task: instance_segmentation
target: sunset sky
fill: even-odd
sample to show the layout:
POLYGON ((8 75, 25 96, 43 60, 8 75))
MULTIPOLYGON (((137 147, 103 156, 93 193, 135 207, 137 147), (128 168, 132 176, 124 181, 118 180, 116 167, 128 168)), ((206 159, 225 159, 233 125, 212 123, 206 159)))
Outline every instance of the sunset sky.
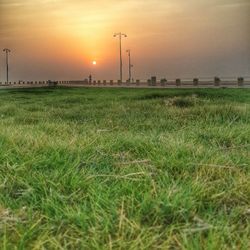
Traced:
POLYGON ((145 79, 153 75, 169 78, 182 77, 231 76, 250 75, 250 0, 245 0, 0 0, 0 81, 5 81, 5 54, 1 51, 6 47, 11 49, 10 60, 10 80, 46 80, 50 79, 69 80, 87 78, 90 73, 97 79, 119 79, 118 39, 113 37, 113 33, 122 31, 129 36, 123 40, 124 78, 128 77, 126 49, 131 49, 132 63, 134 64, 133 77, 145 79), (93 65, 94 60, 97 64, 93 65))

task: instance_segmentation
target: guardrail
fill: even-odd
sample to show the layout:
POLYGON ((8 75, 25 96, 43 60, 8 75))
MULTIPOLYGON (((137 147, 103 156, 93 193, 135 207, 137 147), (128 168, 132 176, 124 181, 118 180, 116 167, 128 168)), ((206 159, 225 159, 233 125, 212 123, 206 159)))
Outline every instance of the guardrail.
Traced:
POLYGON ((54 86, 60 84, 68 84, 71 82, 69 81, 15 81, 13 82, 0 82, 0 86, 25 86, 23 85, 28 86, 54 86))
POLYGON ((21 86, 29 87, 38 86, 55 86, 59 85, 64 86, 84 86, 91 87, 106 86, 113 87, 111 86, 122 87, 159 87, 163 88, 172 87, 233 87, 250 87, 250 77, 244 77, 232 78, 226 77, 222 78, 218 77, 211 78, 205 77, 207 78, 196 78, 190 79, 184 78, 168 79, 164 78, 158 79, 154 76, 146 80, 142 80, 138 79, 131 82, 128 80, 125 82, 110 80, 94 80, 90 82, 88 80, 58 81, 28 81, 8 82, 10 83, 4 82, 0 82, 0 86, 21 86))
POLYGON ((245 77, 231 78, 222 78, 218 77, 210 78, 203 78, 183 79, 179 78, 173 79, 165 79, 167 78, 158 79, 158 81, 156 77, 151 77, 150 79, 144 80, 140 80, 138 79, 131 82, 127 80, 126 82, 122 82, 119 80, 116 81, 112 80, 94 80, 90 82, 88 80, 82 81, 69 81, 69 85, 76 86, 97 86, 95 87, 102 86, 119 86, 123 87, 127 86, 150 87, 188 87, 242 87, 250 85, 250 77, 244 78, 245 77))

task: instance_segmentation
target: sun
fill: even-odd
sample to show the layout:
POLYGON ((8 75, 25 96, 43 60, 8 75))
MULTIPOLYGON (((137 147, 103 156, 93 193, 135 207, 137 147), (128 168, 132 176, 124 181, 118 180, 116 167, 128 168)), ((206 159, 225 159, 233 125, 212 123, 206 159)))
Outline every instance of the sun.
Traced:
POLYGON ((93 61, 92 64, 95 65, 98 63, 95 61, 93 61))

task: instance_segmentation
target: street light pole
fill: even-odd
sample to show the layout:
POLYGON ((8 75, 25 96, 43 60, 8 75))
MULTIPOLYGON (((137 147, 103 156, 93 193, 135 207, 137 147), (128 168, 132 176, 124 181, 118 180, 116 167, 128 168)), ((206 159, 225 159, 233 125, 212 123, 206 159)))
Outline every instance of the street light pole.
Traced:
POLYGON ((7 81, 7 85, 9 81, 9 75, 7 74, 9 74, 8 70, 9 72, 8 58, 8 53, 12 52, 7 48, 6 48, 2 51, 6 52, 6 69, 7 81))
POLYGON ((131 72, 133 65, 131 63, 131 50, 130 49, 126 51, 128 53, 129 61, 129 82, 131 82, 132 76, 131 72))
POLYGON ((123 37, 127 37, 127 35, 120 32, 119 33, 115 33, 114 36, 115 37, 117 37, 118 35, 120 47, 120 80, 122 84, 122 39, 123 37))

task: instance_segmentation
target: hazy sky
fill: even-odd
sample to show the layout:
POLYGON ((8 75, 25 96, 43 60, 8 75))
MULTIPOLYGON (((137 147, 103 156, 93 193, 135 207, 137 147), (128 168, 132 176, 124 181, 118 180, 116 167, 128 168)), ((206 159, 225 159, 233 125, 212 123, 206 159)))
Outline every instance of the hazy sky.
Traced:
MULTIPOLYGON (((131 49, 134 78, 147 78, 153 75, 170 78, 179 77, 214 76, 231 76, 250 75, 250 0, 0 0, 0 49, 7 47, 11 49, 10 60, 10 80, 84 79, 91 73, 97 78, 106 79, 118 79, 119 75, 118 54, 119 50, 117 38, 113 38, 113 33, 121 31, 127 34, 129 38, 123 39, 124 59, 124 78, 127 77, 127 56, 124 50, 131 49), (92 65, 93 60, 97 60, 97 66, 92 65)), ((0 80, 5 81, 4 52, 0 53, 0 80)))

